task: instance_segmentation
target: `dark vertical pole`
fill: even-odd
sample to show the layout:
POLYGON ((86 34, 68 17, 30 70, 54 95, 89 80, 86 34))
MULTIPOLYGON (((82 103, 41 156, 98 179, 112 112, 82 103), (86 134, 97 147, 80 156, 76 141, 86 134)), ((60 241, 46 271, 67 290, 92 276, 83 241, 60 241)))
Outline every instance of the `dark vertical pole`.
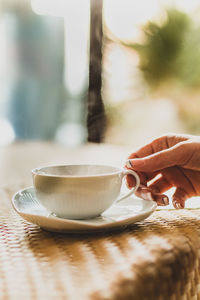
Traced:
POLYGON ((105 129, 106 124, 106 120, 104 107, 101 94, 102 82, 102 43, 103 39, 102 16, 102 4, 103 0, 91 0, 91 10, 90 33, 90 47, 89 70, 89 79, 88 102, 88 114, 87 118, 88 138, 88 142, 95 142, 99 143, 102 141, 105 129))

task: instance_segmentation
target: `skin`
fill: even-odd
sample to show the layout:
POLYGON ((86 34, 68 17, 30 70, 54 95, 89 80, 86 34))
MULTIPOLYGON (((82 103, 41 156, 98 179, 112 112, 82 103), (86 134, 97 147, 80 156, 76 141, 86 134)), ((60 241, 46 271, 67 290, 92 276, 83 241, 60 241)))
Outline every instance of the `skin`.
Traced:
MULTIPOLYGON (((175 191, 172 197, 172 202, 175 208, 184 208, 186 200, 194 196, 200 196, 200 136, 171 134, 169 135, 165 135, 158 138, 134 152, 129 156, 126 167, 132 169, 138 173, 141 180, 141 184, 136 193, 140 197, 147 199, 151 199, 155 201, 160 205, 169 205, 169 198, 163 193, 175 186, 175 191)), ((129 175, 127 177, 127 184, 129 188, 133 187, 135 184, 135 179, 129 175)))

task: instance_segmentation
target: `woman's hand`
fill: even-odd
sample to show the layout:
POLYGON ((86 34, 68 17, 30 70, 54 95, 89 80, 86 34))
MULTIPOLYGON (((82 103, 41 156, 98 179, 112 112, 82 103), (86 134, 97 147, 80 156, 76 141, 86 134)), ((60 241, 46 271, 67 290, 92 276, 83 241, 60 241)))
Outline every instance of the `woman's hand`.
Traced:
MULTIPOLYGON (((140 175, 141 185, 137 192, 137 195, 145 199, 150 198, 157 202, 160 205, 167 205, 169 202, 167 195, 162 194, 171 188, 176 187, 175 191, 172 197, 172 201, 175 208, 184 208, 187 199, 193 196, 200 196, 200 137, 188 135, 171 135, 168 135, 159 137, 130 155, 126 165, 129 168, 134 170, 140 175)), ((130 188, 135 185, 133 176, 127 175, 127 183, 130 188)))

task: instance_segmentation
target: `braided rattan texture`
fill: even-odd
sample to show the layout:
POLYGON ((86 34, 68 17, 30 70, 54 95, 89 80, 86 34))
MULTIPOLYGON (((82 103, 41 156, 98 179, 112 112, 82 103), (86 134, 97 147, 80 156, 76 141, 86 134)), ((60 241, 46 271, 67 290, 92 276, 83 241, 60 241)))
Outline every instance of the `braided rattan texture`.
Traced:
POLYGON ((68 299, 79 300, 92 299, 105 300, 109 299, 118 300, 132 299, 137 300, 147 299, 152 300, 161 299, 200 299, 200 210, 164 210, 155 212, 146 220, 125 229, 112 232, 78 235, 62 234, 47 232, 34 225, 27 222, 16 214, 9 203, 12 191, 1 190, 0 197, 0 299, 68 299))

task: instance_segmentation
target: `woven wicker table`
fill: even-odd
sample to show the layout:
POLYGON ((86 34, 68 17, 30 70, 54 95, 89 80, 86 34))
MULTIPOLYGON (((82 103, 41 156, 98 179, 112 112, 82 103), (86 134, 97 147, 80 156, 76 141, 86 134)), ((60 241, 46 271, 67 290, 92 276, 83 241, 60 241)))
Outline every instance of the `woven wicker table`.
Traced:
POLYGON ((16 214, 10 203, 11 196, 18 190, 31 184, 30 170, 37 166, 47 164, 78 162, 88 162, 111 163, 121 165, 130 149, 125 149, 102 145, 87 145, 79 149, 68 150, 59 146, 46 143, 31 143, 23 144, 19 143, 0 149, 0 285, 0 299, 69 299, 75 300, 96 299, 100 300, 153 299, 200 299, 200 271, 199 267, 200 251, 200 209, 168 210, 156 211, 147 219, 122 230, 104 233, 77 234, 75 235, 46 232, 35 225, 29 223, 16 214))

